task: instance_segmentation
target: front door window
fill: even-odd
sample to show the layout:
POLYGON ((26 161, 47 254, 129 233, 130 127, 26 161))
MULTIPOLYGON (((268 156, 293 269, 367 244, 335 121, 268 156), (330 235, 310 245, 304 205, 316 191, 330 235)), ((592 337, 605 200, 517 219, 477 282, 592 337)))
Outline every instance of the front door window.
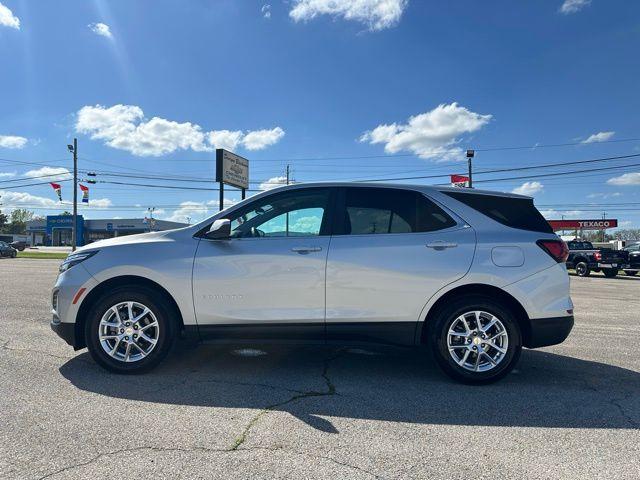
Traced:
POLYGON ((324 188, 287 192, 266 197, 251 204, 230 216, 231 224, 231 238, 268 237, 289 237, 318 236, 322 234, 328 204, 329 190, 324 188))

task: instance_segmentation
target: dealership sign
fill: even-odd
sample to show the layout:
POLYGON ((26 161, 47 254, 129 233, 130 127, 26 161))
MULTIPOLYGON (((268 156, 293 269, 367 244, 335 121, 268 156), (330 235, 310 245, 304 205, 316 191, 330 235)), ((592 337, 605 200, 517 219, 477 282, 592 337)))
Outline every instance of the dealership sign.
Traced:
POLYGON ((469 187, 469 178, 468 176, 452 174, 453 175, 450 175, 451 186, 456 187, 469 187))
POLYGON ((249 161, 245 158, 223 149, 216 149, 216 181, 242 189, 248 189, 249 185, 249 161))
POLYGON ((618 227, 618 219, 590 219, 588 220, 548 220, 549 225, 550 224, 554 231, 559 230, 600 230, 618 227))

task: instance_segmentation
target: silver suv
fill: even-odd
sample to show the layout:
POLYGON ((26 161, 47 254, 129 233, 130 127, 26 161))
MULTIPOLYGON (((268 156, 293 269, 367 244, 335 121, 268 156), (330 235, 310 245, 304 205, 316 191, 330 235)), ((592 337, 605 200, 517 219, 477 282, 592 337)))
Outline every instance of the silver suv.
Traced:
POLYGON ((177 336, 193 336, 202 341, 241 343, 271 342, 345 344, 377 343, 404 346, 427 346, 444 372, 461 381, 479 383, 494 381, 507 374, 516 364, 523 346, 533 348, 561 343, 573 327, 573 310, 565 264, 567 249, 527 197, 503 193, 423 186, 339 183, 294 185, 262 193, 235 205, 198 224, 187 228, 103 240, 80 249, 65 259, 53 291, 52 329, 76 349, 87 347, 95 361, 112 372, 131 373, 152 369, 166 356, 177 336))

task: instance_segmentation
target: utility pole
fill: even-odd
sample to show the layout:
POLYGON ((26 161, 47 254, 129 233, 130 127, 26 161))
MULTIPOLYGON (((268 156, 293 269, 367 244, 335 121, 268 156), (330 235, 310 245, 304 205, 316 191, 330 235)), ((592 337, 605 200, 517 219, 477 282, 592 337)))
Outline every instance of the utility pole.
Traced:
POLYGON ((73 207, 72 230, 72 251, 75 251, 77 246, 77 176, 78 172, 77 165, 77 138, 74 138, 73 145, 68 145, 68 149, 73 153, 73 162, 74 166, 73 171, 73 207))
POLYGON ((474 156, 474 150, 470 149, 469 148, 466 152, 466 156, 468 161, 468 172, 469 184, 468 188, 472 188, 473 187, 472 178, 472 159, 474 156))
POLYGON ((290 166, 291 165, 287 164, 286 169, 286 185, 289 185, 290 181, 290 166))

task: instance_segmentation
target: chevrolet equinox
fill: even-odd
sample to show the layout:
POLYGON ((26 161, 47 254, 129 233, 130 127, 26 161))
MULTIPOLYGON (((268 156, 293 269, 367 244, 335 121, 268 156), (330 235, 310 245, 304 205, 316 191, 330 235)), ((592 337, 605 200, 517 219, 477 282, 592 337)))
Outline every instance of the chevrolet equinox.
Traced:
POLYGON ((556 236, 529 197, 485 191, 432 186, 319 183, 288 186, 264 192, 232 206, 198 224, 174 230, 113 238, 83 246, 64 260, 52 294, 52 329, 76 349, 87 347, 94 360, 104 368, 121 373, 138 373, 156 366, 167 355, 178 336, 192 336, 204 342, 251 343, 279 342, 353 345, 367 343, 427 347, 446 374, 466 383, 487 383, 505 376, 516 365, 523 347, 534 348, 561 343, 573 327, 573 308, 565 263, 568 252, 565 244, 556 236))

